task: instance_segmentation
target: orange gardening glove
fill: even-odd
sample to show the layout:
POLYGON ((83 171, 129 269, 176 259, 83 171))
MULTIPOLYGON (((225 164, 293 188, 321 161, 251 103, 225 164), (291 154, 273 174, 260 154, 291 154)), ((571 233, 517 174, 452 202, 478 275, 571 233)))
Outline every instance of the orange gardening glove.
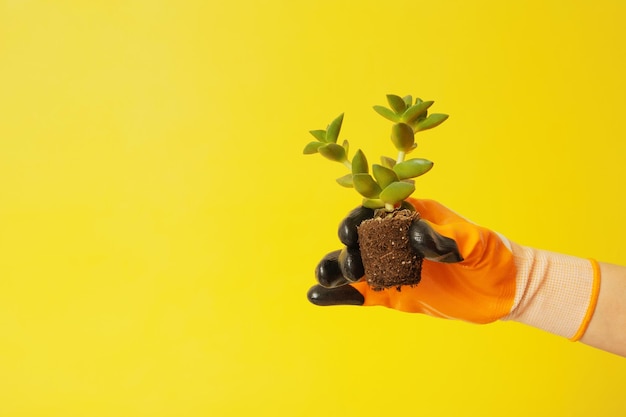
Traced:
POLYGON ((365 277, 358 247, 356 228, 362 219, 373 216, 373 212, 359 208, 345 219, 340 226, 340 238, 346 246, 343 250, 330 253, 319 263, 316 273, 319 285, 312 287, 308 295, 310 302, 319 305, 334 305, 347 304, 369 306, 383 306, 407 312, 421 313, 440 318, 457 319, 483 324, 501 319, 519 321, 577 341, 584 333, 594 309, 599 287, 599 269, 595 261, 528 248, 518 245, 490 230, 474 224, 434 201, 409 199, 421 217, 411 228, 409 239, 414 249, 424 257, 421 282, 416 286, 375 291, 370 288, 365 277))

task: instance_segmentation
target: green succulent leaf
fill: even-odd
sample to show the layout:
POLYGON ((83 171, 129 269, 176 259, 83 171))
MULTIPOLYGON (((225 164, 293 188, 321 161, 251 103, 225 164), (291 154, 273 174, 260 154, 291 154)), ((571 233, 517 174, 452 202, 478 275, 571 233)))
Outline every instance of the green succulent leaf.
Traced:
POLYGON ((385 156, 381 156, 381 165, 387 168, 392 169, 395 164, 396 164, 396 160, 390 157, 385 156))
POLYGON ((370 198, 378 198, 381 191, 381 188, 374 180, 371 175, 365 173, 353 174, 353 182, 355 190, 360 193, 363 197, 370 198))
POLYGON ((419 122, 416 127, 416 131, 421 131, 433 128, 439 125, 445 121, 449 116, 446 114, 441 114, 433 113, 435 114, 430 114, 427 118, 419 122))
POLYGON ((343 121, 344 115, 343 113, 336 118, 331 122, 327 129, 326 134, 326 142, 331 143, 336 143, 340 132, 343 121))
POLYGON ((309 142, 305 147, 303 151, 304 154, 314 154, 318 152, 319 147, 326 145, 325 143, 321 142, 309 142))
POLYGON ((389 104, 393 111, 394 111, 398 114, 402 114, 406 109, 406 104, 402 97, 396 95, 390 94, 386 96, 389 104))
POLYGON ((392 126, 391 139, 393 143, 397 150, 405 152, 410 151, 414 143, 414 132, 412 127, 405 123, 397 123, 392 126))
POLYGON ((396 164, 393 168, 393 170, 397 175, 400 180, 417 177, 422 175, 429 171, 433 166, 433 162, 425 159, 419 158, 415 158, 396 164))
POLYGON ((336 179, 337 183, 338 183, 342 186, 348 188, 353 188, 353 178, 352 174, 348 174, 336 179))
POLYGON ((390 204, 394 205, 408 197, 415 191, 415 186, 412 184, 404 182, 394 182, 390 184, 380 193, 379 198, 385 202, 386 204, 390 204))
POLYGON ((344 140, 342 144, 343 149, 344 148, 346 155, 346 157, 349 153, 349 142, 346 140, 344 140))
POLYGON ((434 101, 428 101, 424 102, 420 102, 408 108, 404 114, 403 113, 402 119, 405 123, 412 124, 422 116, 426 114, 427 110, 434 104, 434 101))
POLYGON ((383 200, 379 199, 374 199, 364 198, 362 202, 362 206, 372 209, 377 209, 384 208, 385 204, 383 200))
POLYGON ((394 182, 400 181, 397 175, 393 170, 377 164, 372 165, 372 172, 374 177, 381 188, 384 189, 389 185, 394 182))
POLYGON ((388 108, 383 106, 377 105, 372 108, 377 112, 377 113, 389 120, 393 122, 398 122, 399 120, 399 116, 395 112, 388 108))
POLYGON ((423 175, 435 165, 430 161, 420 158, 405 160, 407 154, 416 149, 415 133, 433 128, 447 120, 448 114, 429 114, 429 109, 435 101, 424 101, 418 97, 414 99, 411 95, 401 96, 390 94, 386 96, 389 106, 372 106, 376 112, 393 123, 391 131, 391 140, 398 152, 398 159, 382 156, 379 164, 375 164, 370 167, 364 153, 359 149, 349 161, 350 144, 346 139, 338 143, 344 117, 343 112, 328 125, 326 130, 311 130, 310 133, 317 141, 307 143, 302 153, 309 154, 318 153, 330 160, 343 163, 351 172, 335 180, 342 186, 355 189, 363 198, 363 206, 375 209, 380 208, 391 210, 400 206, 415 190, 415 182, 413 178, 423 175))
POLYGON ((364 153, 359 149, 355 154, 352 161, 352 174, 367 174, 369 171, 368 161, 367 160, 364 153))
POLYGON ((324 130, 311 130, 310 132, 318 141, 322 142, 326 142, 326 131, 324 130))
POLYGON ((417 148, 417 143, 414 143, 409 150, 408 150, 404 153, 408 154, 417 148))
POLYGON ((345 149, 341 146, 335 143, 326 143, 318 148, 318 152, 323 156, 333 161, 339 162, 343 162, 347 159, 346 156, 345 149))

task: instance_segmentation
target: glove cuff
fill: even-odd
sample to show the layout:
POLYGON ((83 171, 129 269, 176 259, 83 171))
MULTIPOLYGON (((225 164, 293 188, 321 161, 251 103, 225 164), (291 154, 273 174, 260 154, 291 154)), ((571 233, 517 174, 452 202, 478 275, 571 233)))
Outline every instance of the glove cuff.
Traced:
POLYGON ((503 320, 511 320, 519 322, 577 341, 583 336, 594 312, 599 292, 600 280, 599 266, 596 261, 521 246, 511 242, 517 272, 516 281, 516 293, 512 310, 503 320))

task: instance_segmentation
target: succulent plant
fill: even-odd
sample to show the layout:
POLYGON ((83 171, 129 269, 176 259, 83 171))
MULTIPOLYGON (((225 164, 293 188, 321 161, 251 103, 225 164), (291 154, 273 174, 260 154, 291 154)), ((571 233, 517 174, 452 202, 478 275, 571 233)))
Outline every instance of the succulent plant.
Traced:
POLYGON ((397 151, 397 158, 382 156, 379 164, 372 164, 370 169, 365 153, 359 148, 349 160, 349 143, 345 139, 340 146, 338 141, 344 117, 343 112, 328 125, 326 130, 314 130, 310 131, 316 140, 309 143, 305 146, 303 153, 308 155, 318 153, 328 159, 341 163, 351 172, 339 178, 337 182, 344 187, 353 188, 363 197, 362 205, 369 208, 392 211, 401 206, 403 201, 415 191, 414 179, 428 172, 433 166, 433 162, 422 158, 406 159, 406 156, 416 148, 415 134, 438 126, 449 117, 445 114, 428 114, 428 110, 434 102, 416 98, 414 103, 411 95, 403 97, 391 94, 386 96, 390 107, 378 106, 372 107, 376 112, 393 123, 391 130, 391 141, 397 151))

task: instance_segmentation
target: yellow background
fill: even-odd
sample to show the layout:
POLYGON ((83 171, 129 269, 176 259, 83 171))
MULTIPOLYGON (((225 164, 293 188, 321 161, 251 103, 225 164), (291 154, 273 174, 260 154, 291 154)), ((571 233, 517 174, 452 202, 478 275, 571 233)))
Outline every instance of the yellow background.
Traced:
POLYGON ((388 124, 370 109, 388 93, 409 94, 436 101, 433 111, 452 115, 445 125, 421 135, 416 155, 436 161, 434 170, 419 181, 416 196, 437 199, 476 222, 499 231, 522 244, 626 265, 623 237, 626 226, 625 32, 626 4, 620 1, 339 1, 56 1, 4 0, 0 12, 0 416, 439 416, 619 416, 626 412, 624 392, 625 360, 512 322, 478 326, 372 308, 318 308, 306 302, 318 258, 337 247, 336 224, 360 197, 334 184, 344 167, 301 152, 311 129, 322 128, 339 113, 346 112, 342 136, 371 155, 389 152, 388 124))

